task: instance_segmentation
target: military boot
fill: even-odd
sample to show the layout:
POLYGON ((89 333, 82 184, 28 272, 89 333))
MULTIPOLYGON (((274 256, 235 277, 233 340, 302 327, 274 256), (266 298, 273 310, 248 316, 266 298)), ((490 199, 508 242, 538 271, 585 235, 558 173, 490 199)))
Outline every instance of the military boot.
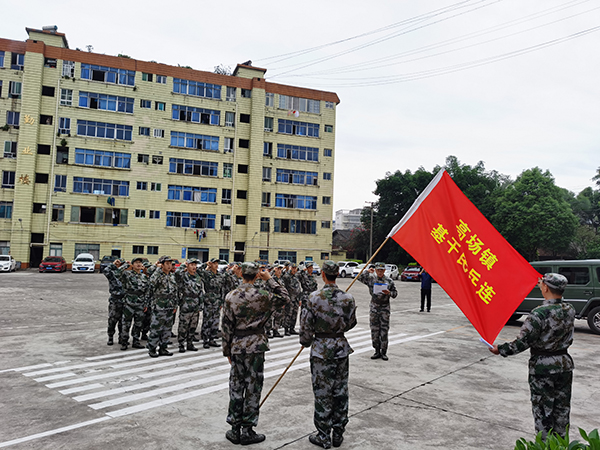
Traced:
POLYGON ((142 332, 141 339, 142 340, 146 340, 146 341, 148 340, 148 336, 146 332, 142 332))
POLYGON ((159 350, 158 355, 161 356, 173 356, 173 353, 169 352, 166 347, 161 347, 159 350))
POLYGON ((229 429, 226 433, 226 438, 231 442, 234 444, 240 444, 240 426, 238 425, 234 425, 230 431, 229 429))
POLYGON ((240 441, 241 445, 249 445, 262 442, 267 438, 264 434, 258 434, 254 431, 252 427, 243 427, 240 437, 240 441))
POLYGON ((187 346, 187 350, 190 351, 199 351, 197 350, 199 349, 194 346, 192 341, 188 341, 187 346))
POLYGON ((108 338, 107 345, 112 346, 114 342, 113 340, 113 336, 111 335, 109 335, 108 338))
POLYGON ((388 361, 389 358, 388 357, 386 353, 387 353, 387 351, 382 349, 381 352, 381 359, 385 361, 388 361))
POLYGON ((333 447, 340 447, 343 441, 343 432, 334 429, 332 435, 332 443, 333 447))
POLYGON ((179 353, 185 353, 186 351, 185 345, 182 343, 180 343, 179 346, 179 353))
POLYGON ((328 437, 322 436, 319 434, 314 434, 309 436, 309 441, 313 444, 322 448, 327 449, 331 448, 331 444, 329 441, 328 437))
POLYGON ((284 334, 286 335, 284 336, 289 336, 291 335, 290 330, 289 328, 285 328, 284 334))
POLYGON ((156 358, 160 355, 156 352, 156 348, 148 345, 147 347, 149 351, 149 356, 153 358, 156 358))
POLYGON ((209 349, 210 347, 209 343, 207 342, 209 341, 204 341, 203 346, 204 349, 209 349))
POLYGON ((284 336, 280 334, 278 330, 276 329, 274 329, 273 332, 273 338, 283 338, 284 336))
POLYGON ((290 335, 297 335, 299 334, 293 327, 291 328, 290 329, 290 335))
POLYGON ((132 348, 138 349, 142 349, 145 347, 138 341, 134 341, 132 345, 132 348))
POLYGON ((381 356, 380 349, 376 347, 375 352, 371 357, 372 360, 381 358, 381 356))
POLYGON ((120 350, 124 350, 123 351, 128 349, 128 341, 122 340, 121 341, 121 345, 120 350))

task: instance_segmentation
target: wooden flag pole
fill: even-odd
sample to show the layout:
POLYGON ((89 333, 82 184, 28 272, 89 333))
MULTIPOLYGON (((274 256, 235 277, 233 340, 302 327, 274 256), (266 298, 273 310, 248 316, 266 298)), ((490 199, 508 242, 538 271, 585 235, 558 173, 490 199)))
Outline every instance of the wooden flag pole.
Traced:
POLYGON ((371 262, 378 253, 387 242, 389 240, 389 236, 384 241, 376 251, 367 262, 356 277, 354 278, 346 290, 347 293, 354 283, 371 262))

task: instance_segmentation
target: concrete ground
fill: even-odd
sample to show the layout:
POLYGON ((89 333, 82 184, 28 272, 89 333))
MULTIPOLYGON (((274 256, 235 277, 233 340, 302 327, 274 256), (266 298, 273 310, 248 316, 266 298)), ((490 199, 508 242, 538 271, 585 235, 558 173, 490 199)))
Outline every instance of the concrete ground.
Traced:
MULTIPOLYGON (((33 270, 0 275, 0 448, 31 449, 230 449, 235 447, 223 437, 226 430, 228 363, 217 348, 152 359, 142 350, 120 351, 118 346, 106 346, 107 281, 101 274, 41 274, 33 270)), ((519 437, 533 438, 533 428, 527 380, 528 353, 506 358, 492 355, 478 340, 478 334, 441 288, 434 284, 432 313, 419 313, 419 284, 398 282, 399 297, 393 301, 388 362, 372 361, 368 321, 368 289, 357 283, 350 289, 358 304, 358 327, 347 334, 355 351, 350 360, 350 420, 341 449, 511 449, 519 437)), ((315 430, 312 422, 313 402, 308 364, 308 349, 304 351, 262 407, 257 431, 267 435, 266 441, 252 448, 297 450, 315 448, 306 437, 315 430)), ((591 430, 600 424, 598 376, 600 372, 599 336, 591 333, 584 321, 576 321, 575 341, 570 350, 576 365, 571 421, 573 426, 591 430)), ((296 337, 273 339, 266 359, 264 396, 300 347, 296 337)), ((499 342, 515 338, 519 325, 507 325, 498 338, 499 342)), ((350 279, 341 279, 338 284, 343 290, 350 284, 350 279)))

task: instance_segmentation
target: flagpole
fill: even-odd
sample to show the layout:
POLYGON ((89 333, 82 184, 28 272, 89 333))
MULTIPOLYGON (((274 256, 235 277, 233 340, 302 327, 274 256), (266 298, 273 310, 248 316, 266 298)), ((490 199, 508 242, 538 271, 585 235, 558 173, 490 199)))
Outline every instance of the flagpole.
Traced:
POLYGON ((371 262, 378 253, 387 242, 389 240, 389 236, 388 236, 381 245, 371 257, 364 266, 359 273, 352 281, 346 290, 347 293, 354 283, 371 262))

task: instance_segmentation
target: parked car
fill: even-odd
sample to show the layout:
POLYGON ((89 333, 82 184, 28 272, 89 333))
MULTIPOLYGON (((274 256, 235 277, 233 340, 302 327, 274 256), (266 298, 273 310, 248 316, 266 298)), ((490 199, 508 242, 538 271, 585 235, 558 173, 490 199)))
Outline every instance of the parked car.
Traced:
POLYGON ((313 275, 320 275, 321 271, 321 269, 319 265, 314 261, 302 261, 299 266, 300 270, 304 268, 306 263, 312 263, 313 267, 313 272, 312 270, 313 275))
POLYGON ((421 266, 409 265, 402 272, 400 276, 400 280, 403 281, 420 281, 421 277, 420 273, 422 269, 421 266))
POLYGON ((102 257, 100 264, 100 272, 103 273, 105 268, 109 266, 112 263, 119 258, 118 256, 108 255, 102 257))
POLYGON ((275 260, 273 264, 274 266, 281 265, 285 265, 286 263, 290 264, 291 262, 290 260, 282 259, 278 260, 275 260))
POLYGON ((61 256, 48 256, 43 260, 39 266, 39 273, 46 272, 65 272, 67 269, 67 264, 65 259, 61 256))
POLYGON ((72 262, 72 273, 84 272, 88 272, 95 273, 95 259, 93 255, 88 253, 80 253, 72 262))
MULTIPOLYGON (((575 309, 577 319, 587 319, 589 328, 596 334, 600 334, 600 259, 593 260, 572 260, 538 261, 529 263, 542 275, 549 272, 562 274, 567 278, 568 283, 563 296, 564 301, 571 304, 575 309)), ((543 300, 540 290, 536 285, 512 315, 510 320, 517 320, 524 314, 528 314, 536 307, 542 304, 543 300)))
MULTIPOLYGON (((364 263, 354 267, 352 274, 352 276, 353 278, 358 276, 358 275, 361 271, 366 265, 365 263, 364 263)), ((374 264, 369 264, 369 267, 364 270, 367 270, 371 268, 374 268, 374 264)))
POLYGON ((352 276, 353 270, 353 269, 359 265, 357 262, 353 261, 340 261, 339 263, 338 261, 339 271, 339 277, 343 278, 347 276, 352 276))
POLYGON ((222 272, 228 267, 229 263, 225 260, 219 260, 218 263, 218 271, 221 272, 222 272))
POLYGON ((0 271, 8 272, 12 272, 16 270, 16 262, 12 256, 10 255, 0 255, 0 271))
POLYGON ((386 264, 385 267, 385 276, 387 276, 393 279, 394 280, 398 280, 399 276, 399 271, 397 266, 392 264, 386 264))

